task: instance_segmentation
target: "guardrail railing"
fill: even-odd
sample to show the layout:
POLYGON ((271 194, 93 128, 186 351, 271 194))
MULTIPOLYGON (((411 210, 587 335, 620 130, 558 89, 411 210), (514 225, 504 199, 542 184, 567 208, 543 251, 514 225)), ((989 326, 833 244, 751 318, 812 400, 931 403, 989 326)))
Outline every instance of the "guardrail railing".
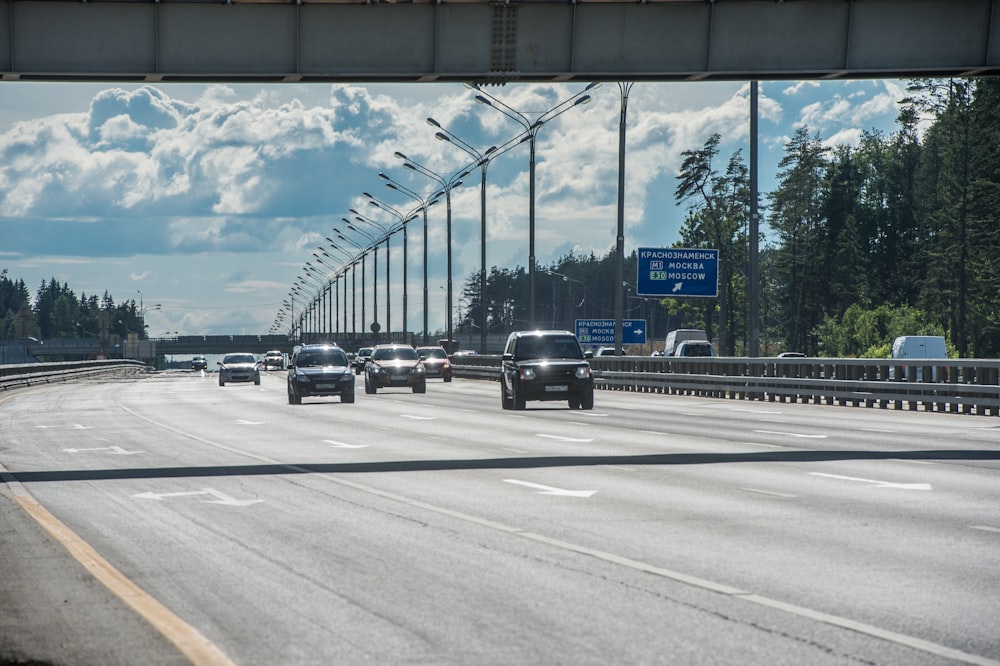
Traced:
MULTIPOLYGON (((836 359, 805 359, 751 358, 600 357, 591 359, 596 388, 601 389, 776 402, 794 402, 904 410, 940 411, 1000 416, 1000 361, 980 359, 942 360, 836 359)), ((454 357, 452 361, 454 376, 499 381, 500 355, 454 357)))
POLYGON ((14 364, 0 365, 0 391, 4 391, 49 383, 70 381, 106 374, 131 375, 146 372, 149 368, 143 362, 129 359, 114 359, 110 360, 75 361, 52 363, 14 364))

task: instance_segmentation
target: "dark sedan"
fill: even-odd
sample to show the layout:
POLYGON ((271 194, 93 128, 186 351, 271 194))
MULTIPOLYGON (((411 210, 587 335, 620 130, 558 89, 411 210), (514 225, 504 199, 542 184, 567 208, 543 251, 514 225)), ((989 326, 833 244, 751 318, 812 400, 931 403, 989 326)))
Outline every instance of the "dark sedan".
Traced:
POLYGON ((375 346, 365 368, 365 393, 374 395, 379 388, 392 387, 410 387, 413 393, 426 393, 426 370, 415 349, 411 345, 397 344, 385 344, 375 346))
POLYGON ((289 367, 287 378, 287 392, 289 404, 301 404, 304 397, 325 396, 339 396, 342 403, 355 403, 355 376, 345 351, 336 345, 303 345, 293 357, 289 367))

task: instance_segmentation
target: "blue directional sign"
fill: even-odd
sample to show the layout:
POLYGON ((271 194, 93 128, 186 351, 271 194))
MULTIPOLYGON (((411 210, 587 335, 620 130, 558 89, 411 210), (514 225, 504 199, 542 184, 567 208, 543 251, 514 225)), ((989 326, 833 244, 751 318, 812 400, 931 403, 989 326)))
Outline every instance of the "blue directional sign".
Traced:
MULTIPOLYGON (((582 345, 615 345, 615 335, 616 321, 612 319, 575 319, 576 334, 582 345)), ((622 345, 635 344, 646 344, 646 321, 642 319, 623 319, 622 345)))
POLYGON ((718 265, 719 253, 716 249, 666 248, 639 248, 637 256, 637 295, 644 296, 675 297, 716 297, 718 293, 718 265))

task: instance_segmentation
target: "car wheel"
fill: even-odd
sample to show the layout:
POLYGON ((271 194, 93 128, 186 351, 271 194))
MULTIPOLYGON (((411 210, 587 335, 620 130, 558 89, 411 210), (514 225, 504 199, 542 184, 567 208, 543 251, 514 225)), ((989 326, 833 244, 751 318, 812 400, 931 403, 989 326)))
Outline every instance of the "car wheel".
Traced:
POLYGON ((506 386, 502 380, 501 383, 501 405, 503 410, 509 410, 513 408, 513 399, 507 396, 506 386))
POLYGON ((426 393, 426 381, 424 381, 413 385, 412 390, 413 393, 426 393))
POLYGON ((365 380, 365 394, 376 394, 376 389, 374 385, 366 375, 365 380))
POLYGON ((301 404, 301 397, 296 395, 290 390, 288 392, 288 403, 293 405, 297 405, 301 404))
POLYGON ((350 404, 355 402, 355 395, 354 391, 348 393, 346 392, 341 394, 341 402, 344 403, 350 404))
POLYGON ((221 374, 220 374, 218 382, 220 387, 223 386, 225 386, 225 382, 221 374))
POLYGON ((444 377, 444 382, 449 383, 452 381, 452 376, 450 375, 448 375, 444 377))
POLYGON ((512 384, 511 388, 512 394, 512 406, 514 410, 524 410, 526 407, 526 400, 516 384, 512 384))
POLYGON ((568 405, 570 409, 580 409, 581 405, 581 401, 579 397, 574 396, 574 397, 568 399, 568 405))
POLYGON ((254 383, 254 384, 258 386, 261 384, 261 380, 259 375, 255 378, 254 383))
POLYGON ((592 389, 582 396, 580 400, 580 407, 584 410, 592 410, 594 406, 594 390, 592 389))

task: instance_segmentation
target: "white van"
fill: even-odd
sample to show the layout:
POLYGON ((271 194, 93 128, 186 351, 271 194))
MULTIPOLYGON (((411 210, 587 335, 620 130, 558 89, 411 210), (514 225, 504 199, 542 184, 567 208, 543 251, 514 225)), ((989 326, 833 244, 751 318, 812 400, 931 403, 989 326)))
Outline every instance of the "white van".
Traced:
MULTIPOLYGON (((947 353, 944 336, 899 336, 893 342, 891 354, 891 359, 947 359, 947 353)), ((916 381, 922 381, 922 367, 916 366, 916 381)), ((895 366, 890 368, 890 378, 895 380, 895 366)), ((932 381, 937 381, 937 368, 934 367, 932 381)), ((903 365, 903 378, 907 378, 907 366, 903 365)))
POLYGON ((891 359, 917 358, 922 359, 946 359, 947 353, 944 336, 900 336, 895 339, 892 346, 891 359))
POLYGON ((663 353, 664 356, 674 356, 678 345, 682 342, 687 341, 696 341, 709 342, 705 331, 698 329, 678 329, 669 332, 666 337, 665 345, 663 353))

